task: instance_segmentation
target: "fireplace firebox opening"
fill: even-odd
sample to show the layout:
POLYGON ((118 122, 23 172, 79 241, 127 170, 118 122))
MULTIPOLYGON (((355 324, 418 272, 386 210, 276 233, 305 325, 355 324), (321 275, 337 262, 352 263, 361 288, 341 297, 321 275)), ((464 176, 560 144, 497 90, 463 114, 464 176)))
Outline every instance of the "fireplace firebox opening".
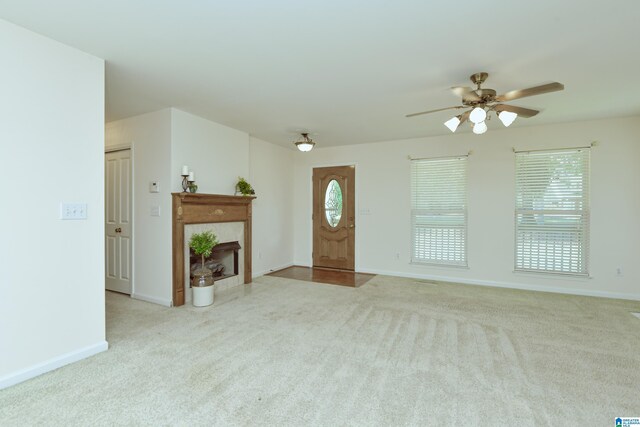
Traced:
MULTIPOLYGON (((239 271, 238 268, 238 252, 241 248, 238 241, 221 243, 213 247, 211 255, 205 259, 204 267, 212 271, 214 281, 225 279, 231 277, 237 276, 239 271)), ((200 255, 196 255, 192 249, 190 249, 190 286, 193 278, 193 274, 195 270, 201 267, 202 263, 202 259, 200 255)))

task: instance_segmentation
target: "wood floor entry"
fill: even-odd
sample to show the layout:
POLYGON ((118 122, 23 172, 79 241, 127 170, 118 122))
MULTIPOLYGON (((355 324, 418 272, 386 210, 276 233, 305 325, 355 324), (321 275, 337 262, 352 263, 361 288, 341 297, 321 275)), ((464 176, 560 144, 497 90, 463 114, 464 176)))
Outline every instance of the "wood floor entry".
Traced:
POLYGON ((347 271, 334 270, 319 268, 313 268, 296 266, 291 267, 268 274, 268 276, 280 277, 318 283, 329 284, 351 287, 358 287, 363 285, 375 276, 374 274, 358 273, 347 271))

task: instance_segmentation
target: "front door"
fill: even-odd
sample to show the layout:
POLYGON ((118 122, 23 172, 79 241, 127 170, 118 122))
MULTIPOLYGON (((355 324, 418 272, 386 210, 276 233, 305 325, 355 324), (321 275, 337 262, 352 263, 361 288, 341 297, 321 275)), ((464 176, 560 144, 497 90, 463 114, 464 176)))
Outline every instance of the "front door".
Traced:
POLYGON ((355 245, 355 165, 334 167, 313 168, 313 266, 354 271, 355 245))
POLYGON ((131 150, 126 150, 110 152, 105 154, 105 250, 106 272, 105 285, 106 289, 131 295, 132 251, 131 229, 132 221, 131 192, 131 150))

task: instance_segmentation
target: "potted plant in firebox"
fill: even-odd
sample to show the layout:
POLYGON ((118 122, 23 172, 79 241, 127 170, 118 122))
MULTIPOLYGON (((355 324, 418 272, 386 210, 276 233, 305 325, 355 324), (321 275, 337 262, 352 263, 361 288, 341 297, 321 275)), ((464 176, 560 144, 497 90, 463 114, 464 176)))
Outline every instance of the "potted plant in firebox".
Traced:
POLYGON ((189 247, 193 250, 196 255, 200 255, 202 262, 201 267, 193 272, 192 289, 192 301, 193 305, 198 307, 207 306, 213 304, 214 298, 214 282, 211 270, 205 267, 205 258, 211 255, 213 247, 218 244, 216 235, 210 231, 206 231, 201 233, 196 233, 192 235, 189 241, 189 247))

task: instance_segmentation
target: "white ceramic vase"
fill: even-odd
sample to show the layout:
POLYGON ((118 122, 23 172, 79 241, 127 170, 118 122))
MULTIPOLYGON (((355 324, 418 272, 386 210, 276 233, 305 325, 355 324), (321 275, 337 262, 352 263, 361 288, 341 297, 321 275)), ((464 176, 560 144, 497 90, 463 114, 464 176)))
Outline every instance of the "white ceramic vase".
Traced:
POLYGON ((203 307, 208 306, 213 304, 214 300, 214 285, 210 285, 208 286, 196 287, 192 287, 192 300, 193 306, 198 307, 203 307))

